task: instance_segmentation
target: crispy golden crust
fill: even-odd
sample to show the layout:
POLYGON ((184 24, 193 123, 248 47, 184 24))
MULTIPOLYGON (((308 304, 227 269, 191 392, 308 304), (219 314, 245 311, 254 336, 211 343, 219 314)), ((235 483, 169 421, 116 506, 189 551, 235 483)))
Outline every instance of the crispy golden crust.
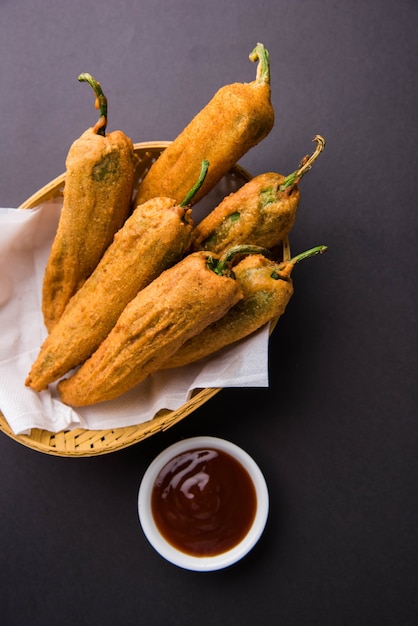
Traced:
POLYGON ((269 249, 277 245, 291 230, 295 222, 300 196, 299 190, 295 185, 289 194, 278 190, 280 184, 286 179, 278 173, 270 172, 255 177, 235 192, 224 198, 216 208, 195 227, 193 234, 192 250, 210 250, 220 255, 231 246, 243 243, 257 245, 269 249))
POLYGON ((116 232, 123 224, 130 210, 132 199, 135 162, 135 156, 131 140, 122 131, 115 131, 104 137, 97 134, 91 128, 86 131, 71 146, 66 159, 66 174, 63 205, 57 231, 45 272, 42 296, 42 308, 46 327, 50 330, 62 314, 69 300, 93 271, 116 232))
POLYGON ((61 381, 58 386, 61 399, 64 403, 75 406, 89 405, 114 398, 129 390, 150 374, 157 371, 166 360, 189 338, 226 313, 242 296, 239 286, 233 278, 217 275, 207 267, 207 253, 196 253, 186 257, 175 266, 167 270, 144 289, 127 305, 113 329, 90 359, 86 361, 74 375, 61 381))
POLYGON ((205 181, 193 200, 193 204, 207 194, 242 156, 252 147, 259 143, 272 129, 274 122, 274 112, 270 98, 270 84, 253 81, 247 84, 237 83, 222 87, 205 107, 198 113, 173 142, 164 151, 150 169, 139 188, 136 202, 140 203, 156 195, 167 194, 181 202, 198 177, 202 162, 205 158, 210 164, 205 181))
POLYGON ((280 317, 285 311, 287 305, 293 294, 293 286, 290 273, 292 267, 289 263, 282 269, 278 270, 279 265, 260 255, 250 255, 242 260, 234 269, 235 276, 242 290, 244 297, 220 319, 207 327, 198 335, 191 338, 186 342, 163 364, 162 369, 169 369, 179 367, 203 358, 251 334, 273 319, 280 317), (272 278, 274 272, 281 278, 272 278))
POLYGON ((176 263, 183 255, 190 243, 192 224, 190 209, 173 206, 174 200, 167 198, 156 198, 136 208, 117 234, 93 273, 70 301, 63 314, 45 341, 26 381, 26 385, 40 391, 89 357, 111 330, 125 306, 138 292, 155 278, 165 269, 176 263))

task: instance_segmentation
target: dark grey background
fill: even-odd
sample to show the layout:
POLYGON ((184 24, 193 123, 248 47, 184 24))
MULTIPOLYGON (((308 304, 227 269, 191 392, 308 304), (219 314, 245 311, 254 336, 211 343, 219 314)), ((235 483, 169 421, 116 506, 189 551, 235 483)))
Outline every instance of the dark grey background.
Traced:
POLYGON ((295 294, 270 343, 270 389, 226 390, 171 430, 124 451, 88 460, 56 458, 35 452, 0 434, 0 619, 5 626, 181 624, 220 624, 306 626, 407 626, 418 623, 418 459, 416 282, 417 198, 418 3, 414 0, 263 0, 259 1, 135 0, 108 1, 0 0, 0 206, 16 206, 64 170, 65 157, 71 142, 96 120, 90 88, 76 79, 85 70, 100 80, 109 102, 109 131, 121 127, 134 141, 171 140, 224 83, 253 80, 255 68, 247 58, 257 41, 263 42, 271 54, 272 94, 277 120, 271 135, 241 161, 254 175, 271 169, 288 174, 313 146, 311 139, 318 132, 328 140, 326 150, 302 184, 302 200, 291 242, 293 253, 324 242, 330 247, 326 255, 303 263, 294 270, 295 294), (139 484, 146 467, 158 452, 179 438, 201 434, 228 437, 252 454, 264 471, 271 495, 270 517, 262 540, 246 559, 229 570, 200 575, 178 569, 162 560, 144 540, 137 518, 136 501, 139 484))

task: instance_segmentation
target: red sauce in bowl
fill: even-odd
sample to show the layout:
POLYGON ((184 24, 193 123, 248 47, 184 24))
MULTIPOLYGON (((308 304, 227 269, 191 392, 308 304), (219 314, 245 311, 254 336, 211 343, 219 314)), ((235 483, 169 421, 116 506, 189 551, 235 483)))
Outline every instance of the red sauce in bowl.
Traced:
POLYGON ((151 497, 151 510, 157 528, 167 541, 177 549, 190 555, 201 557, 221 554, 235 547, 246 535, 250 529, 255 517, 257 505, 256 491, 250 475, 240 462, 224 451, 210 448, 197 448, 174 456, 160 471, 153 486, 151 497))

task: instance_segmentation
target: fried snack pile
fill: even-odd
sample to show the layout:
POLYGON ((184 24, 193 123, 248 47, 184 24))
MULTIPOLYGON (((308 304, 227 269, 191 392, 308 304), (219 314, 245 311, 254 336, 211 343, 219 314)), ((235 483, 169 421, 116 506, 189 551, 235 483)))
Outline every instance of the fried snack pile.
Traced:
POLYGON ((75 406, 81 406, 115 398, 140 382, 148 375, 160 369, 166 359, 176 352, 185 341, 200 332, 209 324, 223 316, 242 296, 238 282, 224 273, 218 274, 208 266, 209 253, 199 252, 185 256, 183 260, 164 272, 133 299, 125 308, 112 330, 96 351, 73 376, 58 383, 62 401, 75 406))
POLYGON ((192 230, 190 210, 176 205, 173 199, 166 198, 155 198, 137 207, 116 235, 94 271, 70 301, 61 317, 49 333, 29 374, 26 383, 36 391, 40 391, 75 367, 84 362, 99 346, 113 328, 126 305, 148 284, 164 270, 180 260, 190 245, 192 230))
POLYGON ((204 197, 248 150, 256 145, 271 131, 275 119, 270 90, 270 65, 268 51, 259 42, 249 57, 258 62, 257 77, 252 83, 237 83, 221 88, 152 165, 142 179, 134 198, 136 157, 131 139, 119 131, 105 135, 107 103, 99 84, 89 73, 78 76, 94 88, 100 120, 73 143, 68 154, 62 213, 44 276, 42 309, 48 334, 24 383, 38 393, 56 381, 61 401, 72 406, 87 406, 116 398, 159 370, 176 368, 203 358, 247 336, 283 314, 293 294, 292 272, 296 262, 327 250, 321 245, 287 260, 274 256, 295 225, 300 198, 299 182, 326 146, 323 137, 315 135, 316 151, 302 159, 297 169, 287 176, 274 172, 260 174, 226 197, 196 226, 193 219, 193 206, 204 197))

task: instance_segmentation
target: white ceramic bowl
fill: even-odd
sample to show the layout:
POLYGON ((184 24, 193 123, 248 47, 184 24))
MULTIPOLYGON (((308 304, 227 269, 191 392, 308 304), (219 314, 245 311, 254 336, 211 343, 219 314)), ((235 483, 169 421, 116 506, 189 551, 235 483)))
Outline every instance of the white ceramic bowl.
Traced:
POLYGON ((269 497, 266 482, 260 469, 253 459, 242 449, 236 445, 223 439, 207 436, 201 436, 182 440, 170 446, 157 456, 145 472, 139 489, 138 500, 138 511, 140 523, 147 539, 157 552, 164 558, 173 564, 185 569, 196 571, 212 571, 225 568, 235 563, 244 557, 254 546, 262 534, 267 520, 269 507, 269 497), (188 554, 178 549, 166 540, 157 527, 152 513, 151 500, 154 484, 162 468, 171 460, 178 455, 198 448, 208 448, 217 450, 228 454, 237 460, 247 471, 252 480, 256 494, 256 506, 254 518, 251 526, 246 535, 233 547, 222 553, 211 556, 196 556, 188 554))

